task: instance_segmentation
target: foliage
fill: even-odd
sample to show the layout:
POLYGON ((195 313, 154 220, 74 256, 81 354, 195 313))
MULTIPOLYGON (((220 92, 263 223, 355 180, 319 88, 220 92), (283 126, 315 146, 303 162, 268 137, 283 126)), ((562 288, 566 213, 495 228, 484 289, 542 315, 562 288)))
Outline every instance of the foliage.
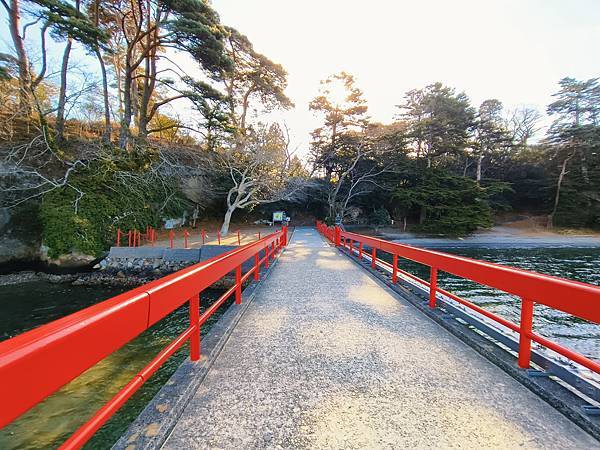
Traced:
POLYGON ((369 218, 372 225, 378 226, 389 225, 391 222, 391 218, 389 212, 385 208, 381 207, 372 212, 369 218))
POLYGON ((400 106, 403 113, 401 117, 410 122, 410 130, 409 134, 415 145, 418 158, 422 155, 426 158, 428 166, 432 165, 434 160, 442 157, 460 155, 467 147, 470 134, 475 123, 475 113, 465 93, 456 93, 455 90, 440 83, 435 83, 422 89, 409 91, 405 96, 406 100, 405 104, 400 106))
POLYGON ((74 187, 64 187, 54 190, 43 197, 40 214, 43 227, 44 244, 49 247, 49 256, 54 258, 61 254, 76 251, 97 256, 114 243, 117 227, 125 231, 133 229, 143 230, 148 226, 159 226, 163 217, 181 215, 186 203, 174 182, 168 186, 160 182, 140 163, 140 159, 130 157, 126 159, 105 159, 94 162, 73 176, 70 183, 74 187))
POLYGON ((433 168, 425 171, 423 175, 415 177, 406 184, 396 189, 392 197, 403 209, 419 208, 421 216, 421 222, 414 230, 422 232, 460 236, 471 233, 479 228, 486 228, 492 225, 492 210, 487 199, 503 187, 497 186, 485 188, 478 186, 474 180, 467 178, 453 175, 445 170, 433 168))

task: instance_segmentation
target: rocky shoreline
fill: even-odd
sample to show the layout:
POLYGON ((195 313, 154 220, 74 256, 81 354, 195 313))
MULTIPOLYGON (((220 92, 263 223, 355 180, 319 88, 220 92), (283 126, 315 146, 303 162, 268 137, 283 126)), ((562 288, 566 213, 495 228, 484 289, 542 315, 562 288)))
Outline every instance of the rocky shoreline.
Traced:
POLYGON ((57 284, 67 284, 83 286, 116 286, 135 287, 161 277, 165 275, 163 274, 154 276, 145 274, 120 272, 116 273, 109 273, 106 271, 98 271, 85 273, 65 274, 52 274, 43 272, 29 271, 22 271, 15 273, 0 275, 0 285, 10 285, 41 281, 57 284))
MULTIPOLYGON (((123 266, 117 266, 111 265, 110 261, 103 260, 99 267, 93 271, 82 273, 56 274, 30 270, 0 275, 0 285, 10 285, 40 281, 58 284, 69 284, 75 286, 102 286, 129 287, 133 288, 150 282, 187 267, 194 263, 186 262, 167 262, 160 264, 152 263, 142 260, 129 261, 123 266)), ((227 288, 234 283, 234 277, 225 277, 215 284, 214 288, 227 288)))

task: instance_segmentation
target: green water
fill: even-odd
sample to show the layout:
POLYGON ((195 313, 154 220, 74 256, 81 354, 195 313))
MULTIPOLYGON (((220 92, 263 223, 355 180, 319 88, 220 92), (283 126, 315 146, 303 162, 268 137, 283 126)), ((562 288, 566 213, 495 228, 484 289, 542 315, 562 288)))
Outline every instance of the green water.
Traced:
MULTIPOLYGON (((434 250, 492 262, 596 285, 600 285, 600 248, 521 248, 517 249, 503 248, 438 248, 434 250)), ((593 359, 600 360, 600 326, 541 305, 536 305, 534 311, 534 331, 556 342, 593 359)), ((500 291, 440 272, 438 278, 441 287, 486 309, 516 323, 520 321, 520 299, 500 291)), ((429 268, 400 258, 399 267, 424 279, 429 279, 429 268)))
MULTIPOLYGON (((98 364, 0 431, 0 450, 55 448, 67 438, 167 345, 188 326, 189 313, 185 305, 98 364)), ((36 282, 0 287, 0 341, 91 305, 126 290, 101 287, 84 287, 36 282)), ((161 367, 153 376, 117 413, 107 424, 98 431, 86 447, 96 449, 110 448, 158 391, 188 354, 188 347, 184 346, 161 367)), ((207 291, 202 294, 203 309, 219 296, 220 291, 207 291)), ((226 308, 227 304, 221 307, 202 329, 205 334, 226 308)), ((41 376, 53 367, 39 368, 41 376)))

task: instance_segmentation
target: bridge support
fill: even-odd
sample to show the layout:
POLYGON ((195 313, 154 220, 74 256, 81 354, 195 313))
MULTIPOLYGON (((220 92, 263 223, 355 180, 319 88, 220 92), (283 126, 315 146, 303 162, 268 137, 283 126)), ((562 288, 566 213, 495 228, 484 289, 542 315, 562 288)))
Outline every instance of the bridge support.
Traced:
POLYGON ((528 299, 522 298, 519 345, 518 364, 520 368, 525 369, 530 367, 531 349, 531 340, 530 336, 532 331, 533 313, 533 301, 528 299))
POLYGON ((236 268, 235 275, 236 284, 235 295, 235 303, 237 304, 241 304, 242 288, 242 267, 241 265, 236 268))
POLYGON ((436 307, 437 280, 437 268, 433 267, 431 267, 430 274, 430 282, 429 289, 430 293, 429 302, 429 307, 433 309, 436 307))
POLYGON ((199 317, 200 295, 196 294, 191 298, 189 302, 190 314, 190 326, 194 330, 190 336, 190 360, 194 361, 198 361, 200 358, 200 334, 199 317))

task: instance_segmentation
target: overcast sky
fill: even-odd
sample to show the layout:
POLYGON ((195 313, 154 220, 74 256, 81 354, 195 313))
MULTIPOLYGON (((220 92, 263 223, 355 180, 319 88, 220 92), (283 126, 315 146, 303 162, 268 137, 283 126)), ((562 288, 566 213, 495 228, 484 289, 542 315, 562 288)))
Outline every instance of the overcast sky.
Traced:
POLYGON ((250 1, 212 0, 224 24, 233 26, 248 36, 257 50, 285 67, 289 74, 288 94, 296 105, 296 110, 285 115, 285 119, 294 133, 295 141, 305 148, 309 132, 317 125, 308 109, 308 103, 316 94, 320 80, 343 69, 354 75, 368 102, 370 115, 377 121, 390 122, 396 113, 395 105, 401 102, 405 91, 438 81, 466 92, 475 106, 487 98, 498 98, 508 108, 530 104, 544 111, 557 87, 557 81, 564 76, 587 78, 600 76, 600 0, 371 0, 367 1, 349 0, 254 0, 250 1))

